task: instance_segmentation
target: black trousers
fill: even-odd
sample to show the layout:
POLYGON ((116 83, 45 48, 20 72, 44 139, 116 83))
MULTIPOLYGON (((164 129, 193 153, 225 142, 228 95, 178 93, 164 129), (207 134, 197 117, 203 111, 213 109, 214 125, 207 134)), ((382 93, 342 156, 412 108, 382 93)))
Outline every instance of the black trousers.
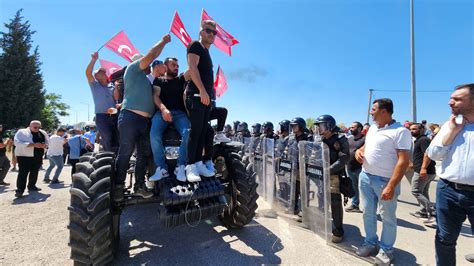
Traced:
POLYGON ((224 129, 225 124, 228 112, 226 108, 220 107, 212 107, 210 111, 210 116, 209 121, 217 119, 217 132, 222 132, 224 129))
POLYGON ((333 235, 338 236, 342 236, 344 235, 343 224, 343 214, 342 195, 339 193, 331 193, 331 210, 333 226, 333 230, 332 231, 333 235))
POLYGON ((28 188, 30 189, 35 187, 37 181, 39 169, 42 163, 42 156, 38 157, 31 157, 17 156, 18 169, 17 186, 16 192, 23 193, 26 187, 27 180, 28 178, 28 188))
POLYGON ((76 165, 79 161, 79 159, 69 159, 69 161, 72 167, 71 168, 71 178, 72 176, 76 171, 76 165))
POLYGON ((190 96, 186 99, 186 103, 189 114, 189 116, 191 127, 188 140, 187 147, 187 164, 193 164, 203 160, 203 152, 207 130, 210 112, 210 107, 202 104, 199 97, 190 96))
POLYGON ((3 182, 10 168, 10 161, 7 157, 6 155, 0 155, 0 182, 3 182))

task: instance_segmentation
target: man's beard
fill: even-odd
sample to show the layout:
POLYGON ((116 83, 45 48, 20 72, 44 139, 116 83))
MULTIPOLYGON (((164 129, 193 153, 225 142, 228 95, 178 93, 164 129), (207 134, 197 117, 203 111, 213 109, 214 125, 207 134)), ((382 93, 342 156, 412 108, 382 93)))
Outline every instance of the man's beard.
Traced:
POLYGON ((169 78, 170 77, 174 78, 178 76, 178 72, 166 72, 166 74, 169 78))

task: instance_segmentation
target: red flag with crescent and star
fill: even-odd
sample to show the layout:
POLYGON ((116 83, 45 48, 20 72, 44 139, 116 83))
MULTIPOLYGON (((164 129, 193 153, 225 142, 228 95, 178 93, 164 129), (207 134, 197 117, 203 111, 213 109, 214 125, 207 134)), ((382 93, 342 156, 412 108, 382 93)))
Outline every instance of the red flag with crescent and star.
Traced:
POLYGON ((192 40, 190 36, 187 32, 185 28, 183 23, 180 18, 177 11, 176 11, 173 18, 170 31, 176 35, 182 42, 187 48, 189 44, 190 44, 192 40))
POLYGON ((113 62, 108 61, 106 60, 100 59, 100 63, 101 67, 105 69, 106 70, 106 74, 108 78, 114 73, 122 69, 123 68, 119 65, 113 62))
POLYGON ((220 97, 226 92, 227 88, 228 88, 226 79, 224 74, 220 66, 218 66, 218 69, 215 82, 214 84, 214 88, 216 92, 216 96, 219 97, 220 97))
MULTIPOLYGON (((237 39, 236 39, 230 34, 226 31, 216 22, 217 26, 216 27, 217 34, 215 40, 214 39, 214 44, 217 48, 225 53, 230 56, 231 56, 232 52, 232 46, 239 43, 237 39)), ((207 13, 203 8, 202 11, 201 22, 204 20, 212 20, 214 21, 207 13)))
POLYGON ((133 46, 133 45, 127 36, 123 30, 118 33, 104 45, 106 47, 125 59, 130 62, 132 62, 132 58, 136 55, 141 53, 133 46))

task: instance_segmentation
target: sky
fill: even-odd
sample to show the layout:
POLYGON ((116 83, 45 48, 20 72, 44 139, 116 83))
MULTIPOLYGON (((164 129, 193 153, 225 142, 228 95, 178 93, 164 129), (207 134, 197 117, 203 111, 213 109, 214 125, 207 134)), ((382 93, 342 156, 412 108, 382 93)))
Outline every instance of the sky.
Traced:
MULTIPOLYGON (((387 97, 394 101, 394 118, 400 121, 411 120, 410 17, 410 0, 383 0, 243 1, 174 1, 118 0, 114 1, 0 0, 0 32, 5 30, 4 23, 10 20, 18 9, 23 8, 23 15, 36 32, 33 37, 34 45, 39 46, 45 87, 48 93, 60 93, 64 102, 71 106, 70 116, 61 118, 65 124, 91 120, 94 112, 92 96, 85 75, 85 69, 90 60, 90 55, 120 30, 124 30, 139 52, 145 53, 168 32, 174 12, 178 12, 189 34, 194 38, 198 37, 199 23, 202 8, 241 43, 233 47, 231 58, 214 47, 210 49, 215 72, 219 64, 227 77, 228 91, 217 100, 217 105, 228 108, 227 124, 237 120, 246 122, 250 125, 257 122, 271 121, 276 125, 284 119, 316 117, 323 114, 331 114, 338 122, 347 125, 354 121, 366 122, 369 99, 369 89, 373 89, 373 99, 387 97)), ((450 112, 447 102, 455 85, 474 82, 474 0, 415 0, 415 47, 417 106, 417 118, 439 123, 448 119, 450 112)), ((181 72, 186 68, 186 48, 173 34, 172 41, 165 48, 160 58, 171 56, 179 58, 181 72)), ((104 48, 99 51, 99 57, 125 66, 128 62, 104 48)))

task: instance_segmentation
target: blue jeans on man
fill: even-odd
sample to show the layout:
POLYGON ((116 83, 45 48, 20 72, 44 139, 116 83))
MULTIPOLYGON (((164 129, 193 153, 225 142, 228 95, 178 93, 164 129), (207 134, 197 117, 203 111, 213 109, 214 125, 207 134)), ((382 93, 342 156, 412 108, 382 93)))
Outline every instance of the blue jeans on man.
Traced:
POLYGON ((388 185, 389 178, 373 175, 362 171, 359 176, 359 183, 360 195, 363 211, 363 219, 366 236, 365 237, 365 243, 374 246, 379 246, 384 252, 388 253, 393 252, 393 247, 396 239, 397 227, 396 209, 397 207, 397 199, 400 193, 400 185, 397 185, 394 196, 391 200, 380 200, 383 189, 388 185), (377 208, 380 203, 380 213, 383 225, 380 241, 378 240, 377 231, 377 208))
POLYGON ((347 169, 347 173, 352 182, 353 190, 354 188, 355 195, 356 196, 352 197, 352 206, 360 207, 359 206, 360 201, 359 198, 359 176, 362 170, 360 167, 359 169, 353 170, 351 170, 347 169))
POLYGON ((62 155, 58 155, 56 156, 48 156, 49 162, 49 166, 46 171, 45 174, 44 178, 45 180, 49 180, 49 177, 52 171, 52 170, 55 166, 57 167, 54 175, 52 180, 54 181, 58 181, 58 179, 64 166, 64 162, 63 157, 62 155))
MULTIPOLYGON (((152 118, 152 122, 150 134, 151 149, 152 149, 154 160, 157 167, 168 170, 168 167, 165 161, 165 153, 162 139, 164 131, 165 131, 169 124, 170 123, 164 120, 160 111, 157 111, 152 118)), ((177 160, 177 165, 186 165, 186 149, 188 140, 190 124, 189 120, 186 113, 182 111, 178 110, 171 110, 172 122, 176 130, 178 131, 182 138, 179 150, 179 154, 177 160)))
POLYGON ((101 138, 101 144, 104 150, 105 151, 109 151, 116 152, 118 148, 119 135, 119 131, 117 125, 117 115, 113 115, 97 113, 96 116, 96 126, 101 138))
POLYGON ((456 265, 456 243, 460 233, 463 223, 467 217, 470 221, 472 233, 474 234, 474 191, 461 190, 455 189, 454 184, 440 178, 437 185, 436 196, 437 232, 436 230, 435 242, 436 258, 437 265, 456 265))

